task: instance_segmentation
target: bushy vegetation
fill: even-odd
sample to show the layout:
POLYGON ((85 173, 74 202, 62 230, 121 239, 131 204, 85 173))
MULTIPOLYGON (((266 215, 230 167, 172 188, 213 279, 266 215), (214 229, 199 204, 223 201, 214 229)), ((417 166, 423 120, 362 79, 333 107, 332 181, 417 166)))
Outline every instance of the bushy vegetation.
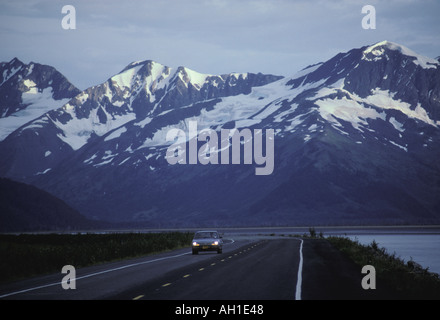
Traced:
POLYGON ((53 272, 59 272, 64 265, 72 265, 77 268, 114 260, 151 254, 172 249, 189 246, 193 233, 170 232, 168 233, 121 233, 99 234, 32 234, 10 235, 0 235, 0 282, 53 272))
POLYGON ((440 280, 438 274, 429 272, 428 268, 424 268, 416 262, 411 260, 406 262, 395 255, 395 253, 391 254, 387 252, 385 248, 381 248, 374 240, 370 245, 363 245, 356 241, 342 237, 328 237, 327 239, 337 248, 360 266, 371 265, 375 267, 377 282, 385 284, 392 290, 396 292, 396 298, 409 299, 440 299, 440 280))

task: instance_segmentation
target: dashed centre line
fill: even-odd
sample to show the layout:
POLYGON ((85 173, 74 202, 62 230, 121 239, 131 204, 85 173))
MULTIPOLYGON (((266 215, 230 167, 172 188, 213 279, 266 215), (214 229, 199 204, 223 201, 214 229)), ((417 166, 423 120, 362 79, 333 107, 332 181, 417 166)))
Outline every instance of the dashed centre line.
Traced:
MULTIPOLYGON (((261 243, 258 243, 248 248, 238 252, 233 255, 228 256, 227 260, 228 259, 232 259, 235 256, 237 256, 251 250, 253 248, 259 245, 261 243)), ((164 288, 169 286, 172 285, 172 282, 169 282, 164 284, 160 287, 164 288)), ((134 300, 138 300, 144 297, 146 295, 139 295, 132 299, 134 300)), ((182 278, 187 278, 191 276, 191 274, 186 274, 181 277, 182 278)), ((204 271, 204 270, 209 267, 202 267, 197 270, 199 271, 204 271)), ((213 267, 218 263, 214 262, 209 265, 212 267, 213 267)), ((226 258, 224 258, 219 261, 221 262, 225 262, 226 258)))

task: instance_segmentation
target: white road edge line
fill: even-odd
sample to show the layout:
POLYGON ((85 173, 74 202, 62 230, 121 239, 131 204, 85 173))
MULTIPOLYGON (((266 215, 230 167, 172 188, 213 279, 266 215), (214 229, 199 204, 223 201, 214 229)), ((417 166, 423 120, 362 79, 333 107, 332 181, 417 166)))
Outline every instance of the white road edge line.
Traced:
MULTIPOLYGON (((193 252, 187 252, 182 254, 171 256, 141 262, 127 265, 116 268, 106 270, 99 272, 93 273, 86 275, 78 277, 74 280, 78 280, 95 276, 107 273, 124 269, 136 266, 155 262, 168 259, 175 258, 185 255, 191 254, 193 252)), ((59 281, 61 282, 52 283, 40 286, 30 288, 1 295, 0 294, 0 299, 6 297, 35 290, 53 286, 60 285, 63 283, 67 283, 67 281, 59 281)))
MULTIPOLYGON (((127 265, 116 268, 106 270, 78 277, 74 280, 78 280, 95 276, 115 271, 121 270, 127 268, 159 261, 168 259, 175 258, 185 255, 191 254, 193 252, 187 252, 182 254, 171 256, 141 262, 127 265)), ((52 283, 27 289, 22 290, 4 294, 0 295, 0 299, 10 296, 18 294, 36 290, 44 288, 64 284, 62 283, 67 283, 67 281, 59 281, 61 282, 52 283)), ((231 244, 235 242, 233 239, 229 239, 233 242, 229 244, 231 244)))
POLYGON ((303 255, 302 251, 303 247, 303 241, 304 240, 300 239, 301 243, 300 248, 300 260, 298 270, 297 282, 296 289, 295 300, 301 300, 301 296, 302 278, 303 260, 303 255))

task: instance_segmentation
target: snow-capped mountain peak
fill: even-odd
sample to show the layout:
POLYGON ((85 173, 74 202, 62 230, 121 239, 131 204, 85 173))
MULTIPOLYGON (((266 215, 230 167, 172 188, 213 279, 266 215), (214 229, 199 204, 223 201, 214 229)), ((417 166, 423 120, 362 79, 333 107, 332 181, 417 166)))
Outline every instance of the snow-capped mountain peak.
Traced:
POLYGON ((198 90, 200 90, 206 82, 208 77, 212 77, 212 75, 206 74, 202 74, 188 68, 182 66, 177 68, 177 77, 187 86, 190 84, 196 88, 198 90))
POLYGON ((70 82, 53 67, 32 62, 25 64, 16 57, 9 62, 4 62, 0 64, 0 141, 4 139, 15 130, 26 123, 35 119, 49 111, 59 108, 66 103, 74 96, 80 92, 77 88, 73 86, 70 82))
POLYGON ((19 71, 24 65, 23 61, 22 63, 18 58, 13 58, 11 61, 7 62, 2 62, 0 65, 0 70, 2 71, 0 74, 0 86, 1 86, 19 71))
POLYGON ((147 60, 141 61, 134 62, 130 64, 119 73, 112 77, 108 80, 112 82, 121 87, 131 88, 135 85, 137 81, 142 81, 146 85, 150 87, 154 82, 158 83, 169 76, 171 68, 151 60, 147 60))
POLYGON ((432 58, 426 57, 417 53, 402 45, 398 44, 388 41, 382 41, 370 46, 363 51, 364 57, 362 58, 369 61, 374 60, 378 60, 384 58, 390 59, 386 55, 386 50, 390 50, 397 51, 406 56, 413 58, 413 63, 422 67, 423 68, 437 68, 440 64, 437 60, 432 58))

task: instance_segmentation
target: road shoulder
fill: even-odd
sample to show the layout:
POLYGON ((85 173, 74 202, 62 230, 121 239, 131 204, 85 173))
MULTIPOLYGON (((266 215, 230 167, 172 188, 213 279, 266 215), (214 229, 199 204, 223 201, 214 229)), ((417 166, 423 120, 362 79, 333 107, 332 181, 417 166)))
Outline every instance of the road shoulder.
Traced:
POLYGON ((302 297, 303 300, 367 300, 394 299, 389 290, 377 283, 376 289, 371 289, 367 290, 363 289, 361 283, 364 276, 361 271, 362 267, 357 265, 336 248, 328 241, 324 239, 304 239, 304 247, 303 251, 304 259, 304 267, 302 297))

